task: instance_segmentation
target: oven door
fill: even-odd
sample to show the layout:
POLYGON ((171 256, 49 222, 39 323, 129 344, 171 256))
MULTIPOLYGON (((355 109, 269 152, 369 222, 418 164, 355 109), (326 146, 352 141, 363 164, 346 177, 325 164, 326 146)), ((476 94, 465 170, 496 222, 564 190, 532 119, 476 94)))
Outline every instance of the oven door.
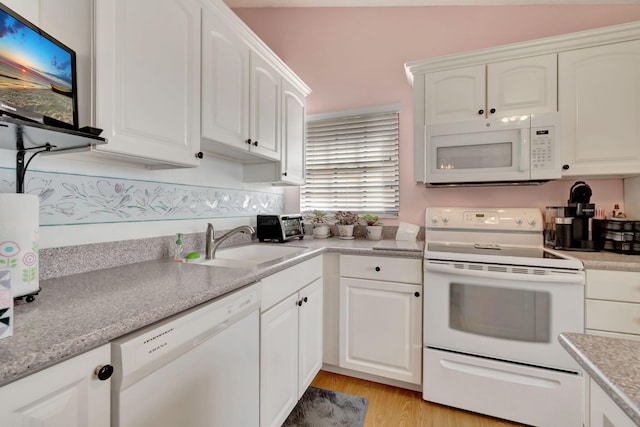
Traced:
POLYGON ((557 339, 561 332, 583 332, 584 275, 582 271, 488 265, 472 263, 425 260, 424 289, 424 343, 426 347, 448 350, 509 361, 578 372, 579 368, 577 364, 560 345, 557 339))

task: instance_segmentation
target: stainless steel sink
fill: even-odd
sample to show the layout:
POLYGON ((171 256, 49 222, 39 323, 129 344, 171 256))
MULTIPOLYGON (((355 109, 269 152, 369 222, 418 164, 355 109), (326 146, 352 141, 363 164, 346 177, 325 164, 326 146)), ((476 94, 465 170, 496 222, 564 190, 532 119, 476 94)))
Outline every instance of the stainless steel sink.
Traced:
POLYGON ((231 268, 250 268, 254 266, 288 256, 306 250, 302 247, 282 246, 263 244, 250 244, 224 249, 218 249, 213 260, 201 260, 194 262, 189 262, 196 265, 209 266, 217 266, 231 268))

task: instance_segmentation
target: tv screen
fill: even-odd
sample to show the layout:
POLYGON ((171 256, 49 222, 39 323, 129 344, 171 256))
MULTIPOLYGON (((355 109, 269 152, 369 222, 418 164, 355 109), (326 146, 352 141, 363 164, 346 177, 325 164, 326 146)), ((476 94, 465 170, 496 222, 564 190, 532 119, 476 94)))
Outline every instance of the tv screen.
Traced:
POLYGON ((5 6, 0 2, 0 112, 15 117, 34 121, 50 125, 74 129, 78 127, 77 118, 77 90, 75 52, 5 6))

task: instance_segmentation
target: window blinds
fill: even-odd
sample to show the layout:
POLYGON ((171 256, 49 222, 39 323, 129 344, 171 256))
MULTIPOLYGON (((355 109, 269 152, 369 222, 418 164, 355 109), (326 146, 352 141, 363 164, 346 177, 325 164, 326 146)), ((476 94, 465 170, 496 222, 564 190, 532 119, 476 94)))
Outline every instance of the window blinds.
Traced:
POLYGON ((398 147, 399 115, 396 111, 313 121, 307 123, 306 149, 306 183, 301 189, 301 207, 303 211, 318 209, 326 211, 349 210, 360 214, 369 213, 388 216, 397 216, 399 208, 399 151, 398 147))

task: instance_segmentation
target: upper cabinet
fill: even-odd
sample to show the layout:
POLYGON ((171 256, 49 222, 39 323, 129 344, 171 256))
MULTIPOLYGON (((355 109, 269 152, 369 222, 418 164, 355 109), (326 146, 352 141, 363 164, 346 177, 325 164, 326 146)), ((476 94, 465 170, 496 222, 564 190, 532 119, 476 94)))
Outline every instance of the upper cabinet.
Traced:
POLYGON ((124 156, 152 166, 196 166, 200 163, 197 154, 200 150, 200 42, 201 8, 198 2, 187 0, 114 0, 95 2, 96 102, 96 126, 103 129, 109 143, 96 150, 124 156))
POLYGON ((251 72, 250 97, 250 113, 249 120, 251 132, 247 141, 250 148, 254 153, 275 160, 280 160, 280 130, 281 104, 282 78, 271 64, 253 51, 250 56, 251 72))
POLYGON ((632 175, 640 173, 640 40, 610 44, 561 53, 559 57, 559 74, 560 82, 559 101, 563 124, 564 156, 563 176, 573 176, 601 174, 620 175, 632 175))
POLYGON ((557 139, 562 157, 562 176, 569 178, 580 176, 623 177, 640 175, 640 22, 633 22, 614 26, 414 62, 405 64, 408 79, 413 88, 414 134, 414 180, 425 181, 425 162, 426 126, 430 124, 460 122, 469 120, 558 111, 561 117, 561 137, 557 139))
POLYGON ((542 112, 557 111, 557 56, 553 54, 511 60, 427 73, 425 77, 425 123, 430 124, 507 116, 517 114, 528 114, 542 112))

